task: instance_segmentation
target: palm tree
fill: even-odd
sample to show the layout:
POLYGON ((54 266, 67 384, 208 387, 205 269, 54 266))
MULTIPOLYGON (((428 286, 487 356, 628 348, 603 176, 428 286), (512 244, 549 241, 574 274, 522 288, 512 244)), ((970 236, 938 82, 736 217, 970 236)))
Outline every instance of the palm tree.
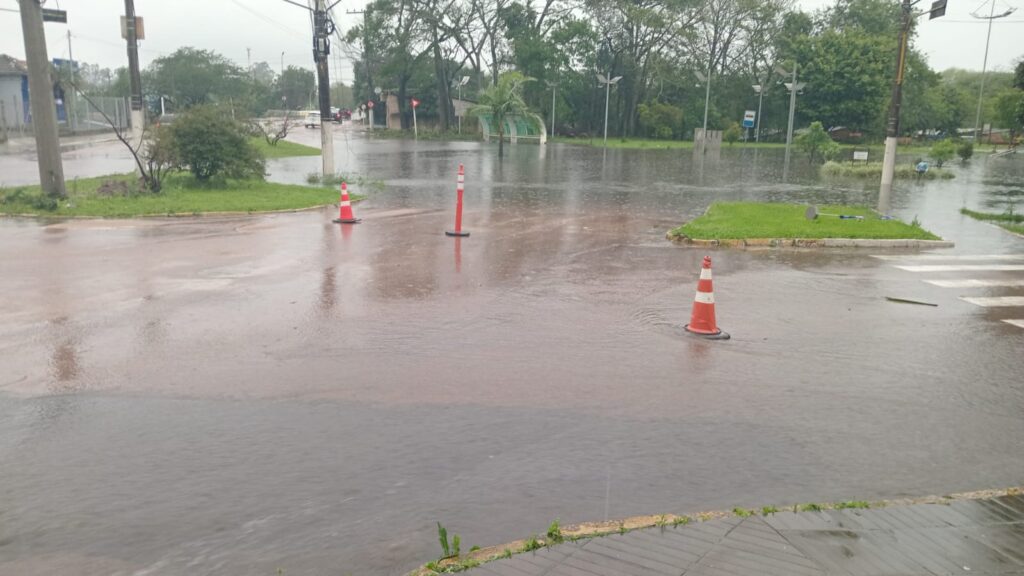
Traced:
POLYGON ((489 115, 496 127, 499 144, 499 158, 503 155, 504 132, 506 119, 516 116, 524 116, 529 114, 529 109, 522 96, 522 90, 525 83, 532 80, 520 73, 515 71, 502 74, 497 84, 483 91, 479 97, 479 102, 470 109, 469 113, 478 116, 489 115))

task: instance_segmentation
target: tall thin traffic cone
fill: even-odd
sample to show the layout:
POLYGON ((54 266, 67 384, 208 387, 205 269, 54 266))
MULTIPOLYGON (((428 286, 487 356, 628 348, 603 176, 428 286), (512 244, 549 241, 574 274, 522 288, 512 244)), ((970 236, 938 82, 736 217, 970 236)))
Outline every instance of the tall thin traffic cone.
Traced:
POLYGON ((354 217, 346 182, 342 182, 341 187, 341 196, 339 202, 339 217, 333 220, 334 223, 349 224, 359 223, 361 220, 354 217))
POLYGON ((449 230, 444 233, 448 236, 457 237, 468 237, 471 233, 462 230, 462 218, 464 190, 464 167, 460 163, 457 178, 457 199, 455 221, 455 226, 454 230, 449 230))
POLYGON ((712 282, 712 266, 710 256, 705 256, 703 262, 693 307, 690 323, 685 326, 685 330, 696 335, 711 339, 730 339, 729 335, 717 327, 715 313, 715 306, 712 282))

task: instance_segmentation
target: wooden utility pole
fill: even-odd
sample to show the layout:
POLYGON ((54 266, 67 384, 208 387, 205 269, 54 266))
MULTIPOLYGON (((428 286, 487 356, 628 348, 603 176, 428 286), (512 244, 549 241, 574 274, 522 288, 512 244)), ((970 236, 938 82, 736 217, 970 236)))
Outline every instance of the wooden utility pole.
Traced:
POLYGON ((66 197, 66 191, 60 149, 55 105, 49 58, 47 52, 41 7, 38 0, 19 0, 29 80, 30 102, 33 129, 35 136, 41 187, 48 196, 60 198, 66 197))

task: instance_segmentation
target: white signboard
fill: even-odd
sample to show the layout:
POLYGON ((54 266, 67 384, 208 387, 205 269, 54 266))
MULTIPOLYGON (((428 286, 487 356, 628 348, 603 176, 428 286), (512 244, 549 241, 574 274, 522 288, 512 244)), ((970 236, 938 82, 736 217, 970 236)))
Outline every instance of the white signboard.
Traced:
POLYGON ((756 114, 754 110, 748 110, 744 112, 743 124, 742 124, 744 128, 751 128, 754 126, 756 114))
POLYGON ((868 161, 868 151, 853 151, 853 160, 858 161, 868 161))

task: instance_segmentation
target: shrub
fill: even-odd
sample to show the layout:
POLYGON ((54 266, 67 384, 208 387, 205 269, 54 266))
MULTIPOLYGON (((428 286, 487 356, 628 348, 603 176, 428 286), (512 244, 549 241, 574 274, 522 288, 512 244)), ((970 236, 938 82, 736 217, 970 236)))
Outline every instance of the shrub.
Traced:
POLYGON ((235 178, 262 178, 265 174, 264 160, 261 155, 250 143, 247 129, 244 125, 232 119, 228 113, 214 106, 196 106, 183 113, 170 128, 172 137, 175 158, 181 168, 186 168, 199 180, 207 180, 216 176, 235 178))
POLYGON ((957 148, 957 154, 961 159, 962 161, 966 161, 970 159, 973 155, 974 150, 974 146, 973 142, 967 141, 962 141, 957 148))
POLYGON ((813 162, 818 161, 834 159, 839 153, 839 146, 829 135, 824 129, 821 122, 816 121, 811 124, 807 132, 797 137, 795 142, 798 148, 808 154, 809 161, 813 162))
POLYGON ((723 134, 723 138, 730 146, 739 140, 742 134, 739 124, 734 122, 725 130, 723 134))
POLYGON ((944 139, 937 142, 932 146, 929 153, 930 157, 934 160, 937 167, 942 167, 944 163, 952 158, 956 153, 956 148, 952 141, 947 139, 944 139))
POLYGON ((681 132, 683 121, 683 112, 681 108, 665 103, 656 102, 649 104, 641 104, 638 108, 639 122, 648 136, 659 139, 670 139, 681 132))

